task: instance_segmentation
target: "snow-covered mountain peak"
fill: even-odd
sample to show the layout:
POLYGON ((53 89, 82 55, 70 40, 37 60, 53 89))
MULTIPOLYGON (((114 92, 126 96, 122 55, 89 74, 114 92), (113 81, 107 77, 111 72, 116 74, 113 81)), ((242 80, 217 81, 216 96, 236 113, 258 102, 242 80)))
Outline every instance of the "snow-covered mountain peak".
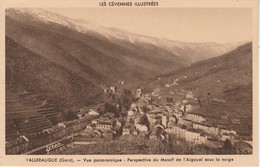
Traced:
MULTIPOLYGON (((151 37, 137 34, 128 32, 124 30, 115 28, 108 28, 101 25, 93 21, 89 21, 82 19, 75 19, 69 18, 59 14, 42 9, 38 8, 11 8, 6 11, 6 14, 10 16, 15 16, 12 18, 17 18, 17 16, 25 16, 29 16, 38 21, 46 23, 55 23, 66 27, 79 32, 87 34, 98 34, 103 37, 104 37, 113 42, 117 41, 117 42, 121 43, 121 41, 128 42, 139 45, 146 44, 152 45, 156 47, 162 48, 178 56, 182 56, 183 58, 191 60, 191 62, 195 62, 201 60, 217 56, 225 53, 234 49, 239 45, 235 44, 220 44, 212 42, 210 43, 191 43, 169 40, 168 39, 151 37)), ((19 18, 24 19, 24 17, 19 18)))

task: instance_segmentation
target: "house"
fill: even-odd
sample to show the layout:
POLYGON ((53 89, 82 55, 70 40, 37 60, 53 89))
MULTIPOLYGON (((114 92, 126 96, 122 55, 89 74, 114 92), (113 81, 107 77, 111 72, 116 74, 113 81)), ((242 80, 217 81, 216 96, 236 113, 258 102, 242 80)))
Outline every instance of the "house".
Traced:
POLYGON ((186 105, 186 112, 191 112, 193 109, 193 105, 189 103, 187 104, 186 105))
POLYGON ((192 126, 193 126, 194 129, 199 129, 205 131, 203 132, 207 132, 213 135, 218 135, 219 133, 219 128, 217 127, 210 126, 205 124, 193 122, 192 126))
POLYGON ((162 115, 162 117, 161 121, 163 126, 167 127, 167 119, 166 115, 162 115))
POLYGON ((220 118, 223 119, 229 119, 229 115, 226 113, 221 113, 220 118))
POLYGON ((112 125, 108 123, 99 123, 99 125, 98 123, 96 127, 98 128, 96 129, 109 130, 112 128, 112 125))
POLYGON ((124 126, 122 135, 130 135, 130 129, 129 128, 125 128, 124 126))
POLYGON ((92 116, 96 116, 100 114, 96 111, 92 109, 90 109, 88 113, 88 115, 92 116))
POLYGON ((177 85, 178 85, 178 83, 179 79, 172 79, 173 83, 171 84, 172 86, 177 85))
POLYGON ((226 141, 226 139, 230 140, 230 135, 225 133, 224 132, 221 136, 221 140, 224 141, 226 141))
POLYGON ((169 117, 169 121, 172 121, 176 123, 177 121, 177 119, 175 115, 170 115, 169 117))
POLYGON ((199 131, 195 129, 189 129, 185 131, 185 140, 192 143, 197 144, 206 144, 207 138, 207 136, 201 135, 199 131))
POLYGON ((201 116, 203 115, 197 114, 187 113, 189 114, 186 114, 185 118, 188 120, 195 122, 199 122, 199 123, 207 121, 205 120, 207 119, 201 116))
POLYGON ((86 129, 88 129, 92 130, 94 128, 92 126, 88 125, 87 124, 86 129))
POLYGON ((171 127, 173 128, 167 128, 166 131, 167 132, 171 134, 173 134, 180 138, 185 138, 185 131, 186 131, 184 127, 181 127, 183 128, 176 126, 171 127))
POLYGON ((134 117, 134 125, 136 125, 141 123, 141 116, 138 116, 134 117))
POLYGON ((178 125, 184 125, 188 127, 191 127, 192 126, 192 122, 191 121, 186 119, 182 117, 181 116, 178 120, 178 125))
POLYGON ((185 103, 185 104, 180 106, 180 110, 184 112, 184 113, 189 112, 190 112, 194 109, 193 105, 189 103, 185 103))
POLYGON ((108 89, 106 88, 104 88, 104 93, 107 93, 108 91, 108 89))
POLYGON ((241 124, 240 123, 240 120, 238 119, 231 119, 232 124, 237 125, 241 124))
POLYGON ((132 133, 134 135, 138 135, 138 133, 135 128, 132 133))
POLYGON ((93 124, 97 124, 98 123, 97 120, 92 120, 91 124, 92 123, 93 124))
POLYGON ((105 130, 111 130, 112 126, 112 121, 109 119, 103 118, 101 118, 97 120, 96 128, 98 129, 105 130))
POLYGON ((135 96, 136 98, 140 98, 141 96, 141 89, 137 89, 136 92, 135 96))
POLYGON ((111 86, 110 89, 112 92, 113 93, 115 93, 117 91, 117 87, 115 86, 111 86))
POLYGON ((80 113, 78 113, 77 116, 79 118, 83 117, 84 116, 80 113))
POLYGON ((58 127, 66 128, 66 125, 63 123, 58 123, 58 127))
POLYGON ((137 110, 137 106, 136 103, 132 102, 134 103, 131 103, 130 110, 137 110))
POLYGON ((116 120, 112 120, 113 127, 114 126, 116 127, 119 128, 123 125, 122 124, 117 118, 116 120))
POLYGON ((169 84, 165 84, 165 88, 166 87, 168 88, 172 86, 169 84))
POLYGON ((176 135, 176 137, 182 138, 189 142, 196 144, 206 144, 207 140, 207 136, 203 135, 201 132, 201 131, 194 129, 186 129, 188 128, 184 126, 180 127, 176 126, 174 126, 171 128, 166 129, 166 132, 176 135))
POLYGON ((193 93, 194 92, 189 91, 188 93, 187 91, 186 98, 194 99, 192 98, 194 98, 193 93))
POLYGON ((135 112, 131 110, 129 110, 127 114, 128 118, 131 118, 134 114, 135 112))
POLYGON ((237 132, 233 130, 229 130, 225 128, 222 128, 220 131, 221 136, 223 134, 229 134, 236 135, 237 133, 237 132))
POLYGON ((209 131, 208 132, 214 135, 218 135, 219 133, 219 128, 214 126, 210 126, 209 131))

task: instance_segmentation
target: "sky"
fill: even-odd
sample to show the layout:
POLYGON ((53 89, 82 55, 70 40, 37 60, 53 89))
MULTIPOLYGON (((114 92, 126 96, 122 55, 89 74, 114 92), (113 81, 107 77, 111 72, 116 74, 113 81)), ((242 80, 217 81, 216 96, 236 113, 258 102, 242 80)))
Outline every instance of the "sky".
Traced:
POLYGON ((130 32, 143 35, 162 38, 179 41, 188 42, 204 43, 205 42, 230 43, 234 42, 251 41, 252 39, 252 11, 248 8, 58 8, 60 9, 53 8, 47 10, 58 13, 67 17, 87 20, 88 21, 93 21, 103 26, 123 29, 130 32))

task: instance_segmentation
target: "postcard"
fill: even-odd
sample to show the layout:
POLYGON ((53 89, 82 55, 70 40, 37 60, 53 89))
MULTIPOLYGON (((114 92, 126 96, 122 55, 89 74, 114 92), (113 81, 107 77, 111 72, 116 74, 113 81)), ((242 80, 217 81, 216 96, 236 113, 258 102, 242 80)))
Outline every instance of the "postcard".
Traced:
POLYGON ((257 76, 258 58, 258 0, 227 0, 223 1, 213 0, 159 0, 151 1, 131 0, 127 1, 113 0, 83 0, 31 1, 27 0, 15 1, 0 1, 1 17, 1 65, 1 133, 0 165, 51 166, 196 166, 258 166, 258 80, 257 76))

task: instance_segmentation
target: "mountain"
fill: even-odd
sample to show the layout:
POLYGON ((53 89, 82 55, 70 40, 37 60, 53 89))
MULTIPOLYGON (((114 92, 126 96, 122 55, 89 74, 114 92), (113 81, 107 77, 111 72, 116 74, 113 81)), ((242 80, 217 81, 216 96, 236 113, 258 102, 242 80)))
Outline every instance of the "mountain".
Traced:
POLYGON ((91 32, 87 33, 83 33, 73 27, 74 23, 70 23, 71 19, 42 10, 44 16, 55 20, 49 22, 46 18, 40 19, 41 15, 35 14, 26 9, 8 9, 6 12, 6 76, 7 86, 16 87, 41 96, 52 104, 56 105, 64 111, 72 111, 77 112, 80 107, 90 105, 99 101, 103 101, 102 88, 110 86, 116 85, 117 81, 125 81, 125 83, 130 83, 144 80, 158 73, 162 73, 166 71, 172 71, 190 65, 185 59, 179 57, 168 51, 158 47, 153 47, 149 45, 129 45, 123 42, 119 45, 102 35, 91 32), (68 20, 69 25, 61 24, 68 20))
MULTIPOLYGON (((6 25, 6 34, 16 42, 53 62, 58 63, 86 78, 91 79, 96 85, 107 84, 119 80, 128 80, 133 81, 148 78, 155 73, 161 73, 167 71, 172 71, 175 69, 189 65, 189 63, 184 59, 177 56, 170 52, 159 47, 153 46, 132 45, 128 47, 124 47, 129 44, 121 42, 121 46, 107 39, 105 35, 98 35, 97 33, 89 32, 82 33, 80 27, 75 28, 74 22, 68 22, 68 25, 63 23, 65 19, 61 15, 60 18, 61 22, 51 22, 46 19, 39 19, 41 15, 32 14, 26 10, 22 12, 19 10, 10 10, 7 10, 6 25), (163 63, 164 68, 161 68, 163 63)), ((90 25, 94 29, 100 30, 96 26, 90 25)), ((48 12, 43 14, 47 15, 50 13, 48 12)))
POLYGON ((161 88, 162 93, 165 97, 172 96, 177 100, 185 99, 185 92, 192 91, 201 101, 202 106, 194 112, 204 115, 212 124, 222 124, 236 130, 242 135, 252 135, 252 43, 247 43, 234 50, 221 56, 195 63, 188 67, 174 72, 175 73, 160 76, 160 80, 151 80, 144 85, 146 90, 151 90, 157 88, 161 88), (228 114, 230 119, 226 121, 220 119, 220 115, 224 113, 228 114), (175 79, 179 79, 178 85, 167 87, 164 85, 171 84, 175 79), (240 125, 235 125, 231 123, 231 119, 239 119, 241 123, 240 125))
POLYGON ((80 107, 102 99, 102 88, 109 86, 116 85, 117 81, 125 81, 125 83, 132 83, 141 82, 157 75, 171 73, 176 70, 190 66, 192 62, 208 58, 217 56, 230 50, 236 46, 236 44, 225 45, 214 43, 204 43, 198 44, 181 42, 139 35, 114 28, 107 28, 93 22, 68 18, 58 14, 41 9, 10 8, 6 10, 6 59, 7 83, 12 86, 16 86, 20 88, 42 96, 53 103, 64 101, 64 105, 67 111, 71 108, 67 106, 76 106, 74 110, 77 111, 80 107))
POLYGON ((115 28, 108 28, 100 25, 92 21, 86 21, 82 19, 71 19, 58 14, 54 13, 41 9, 34 8, 32 9, 20 8, 18 9, 9 9, 5 12, 8 16, 19 20, 25 20, 25 18, 31 17, 34 21, 48 23, 55 23, 76 31, 86 34, 95 34, 105 38, 112 42, 121 45, 123 40, 123 42, 127 42, 127 44, 133 44, 135 45, 140 44, 144 44, 148 45, 152 47, 158 47, 166 50, 170 52, 191 62, 195 62, 201 60, 213 57, 218 56, 234 49, 238 46, 242 44, 242 42, 238 43, 221 44, 215 43, 191 43, 176 41, 169 40, 167 39, 144 36, 128 32, 127 31, 115 28))

